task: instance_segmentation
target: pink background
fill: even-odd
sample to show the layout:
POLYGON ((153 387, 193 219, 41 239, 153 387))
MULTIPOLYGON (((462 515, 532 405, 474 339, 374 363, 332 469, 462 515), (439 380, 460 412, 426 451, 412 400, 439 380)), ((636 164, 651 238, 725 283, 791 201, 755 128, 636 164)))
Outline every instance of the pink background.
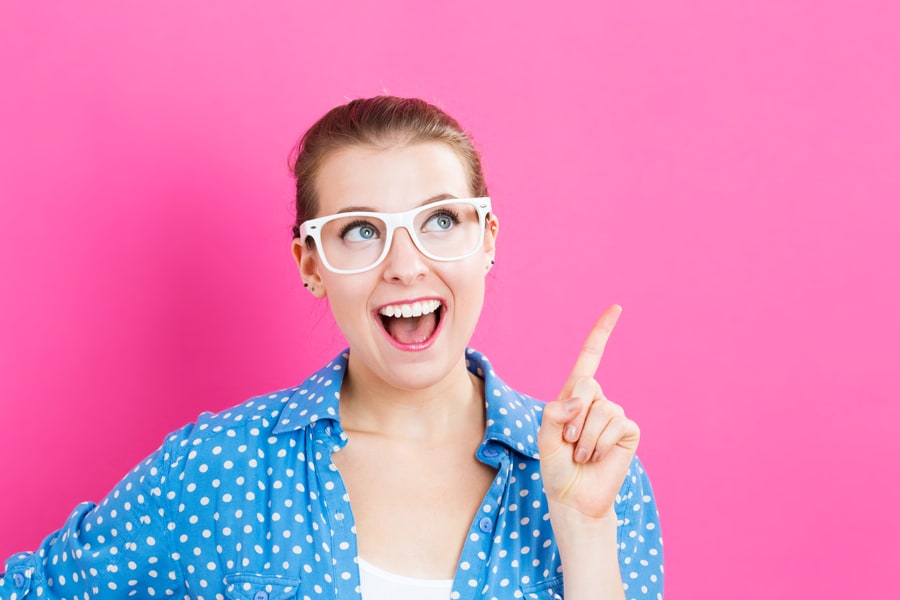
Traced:
POLYGON ((435 100, 472 130, 483 150, 489 184, 502 225, 498 256, 475 345, 487 353, 510 384, 544 398, 554 397, 593 319, 612 301, 626 307, 598 375, 606 391, 643 426, 641 450, 661 506, 667 553, 667 598, 897 598, 900 525, 898 369, 900 329, 900 168, 900 14, 894 1, 732 0, 609 2, 382 2, 268 2, 263 10, 248 3, 4 3, 0 11, 0 291, 0 556, 35 546, 81 499, 99 500, 126 470, 158 446, 165 434, 206 410, 219 410, 254 395, 296 383, 344 344, 326 308, 305 294, 288 254, 293 197, 286 156, 301 132, 328 108, 349 98, 385 91, 435 100))

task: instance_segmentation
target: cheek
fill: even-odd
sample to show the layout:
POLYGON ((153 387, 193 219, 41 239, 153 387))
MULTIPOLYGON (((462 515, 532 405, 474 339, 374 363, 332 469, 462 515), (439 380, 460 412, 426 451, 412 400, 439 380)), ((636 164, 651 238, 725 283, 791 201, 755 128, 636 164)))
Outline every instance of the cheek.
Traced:
POLYGON ((330 277, 324 280, 325 287, 330 308, 336 320, 340 321, 357 318, 367 312, 366 296, 363 292, 366 288, 364 282, 351 280, 345 276, 343 279, 330 277))
POLYGON ((454 273, 451 286, 455 291, 456 302, 462 308, 480 309, 483 301, 485 286, 485 271, 482 258, 478 258, 477 260, 470 263, 467 260, 466 268, 454 273))

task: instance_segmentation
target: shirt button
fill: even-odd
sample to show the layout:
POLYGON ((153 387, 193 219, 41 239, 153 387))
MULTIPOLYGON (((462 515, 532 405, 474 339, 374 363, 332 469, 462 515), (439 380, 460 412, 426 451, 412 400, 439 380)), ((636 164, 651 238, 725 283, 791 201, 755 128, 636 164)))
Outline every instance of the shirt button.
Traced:
POLYGON ((484 449, 483 454, 487 457, 494 457, 498 456, 499 452, 496 448, 488 448, 484 449))
POLYGON ((254 596, 254 600, 268 600, 269 596, 269 594, 265 591, 258 591, 254 596))
POLYGON ((22 574, 17 572, 13 574, 13 581, 15 586, 20 589, 24 586, 25 582, 25 578, 22 574))
POLYGON ((487 533, 492 530, 492 522, 491 518, 487 517, 482 517, 479 522, 479 528, 482 532, 487 533))

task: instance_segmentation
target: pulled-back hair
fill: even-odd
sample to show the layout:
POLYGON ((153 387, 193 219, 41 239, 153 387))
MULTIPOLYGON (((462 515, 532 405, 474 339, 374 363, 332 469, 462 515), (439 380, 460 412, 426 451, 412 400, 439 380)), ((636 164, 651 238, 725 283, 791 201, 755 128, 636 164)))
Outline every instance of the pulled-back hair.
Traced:
POLYGON ((296 217, 293 237, 299 237, 299 226, 306 219, 315 217, 318 209, 318 200, 316 192, 316 178, 322 162, 330 152, 355 145, 386 147, 436 141, 445 143, 455 151, 467 171, 471 195, 477 197, 488 196, 480 158, 471 139, 456 120, 440 109, 420 99, 378 96, 372 98, 358 99, 331 109, 306 132, 300 141, 294 166, 296 181, 296 217))

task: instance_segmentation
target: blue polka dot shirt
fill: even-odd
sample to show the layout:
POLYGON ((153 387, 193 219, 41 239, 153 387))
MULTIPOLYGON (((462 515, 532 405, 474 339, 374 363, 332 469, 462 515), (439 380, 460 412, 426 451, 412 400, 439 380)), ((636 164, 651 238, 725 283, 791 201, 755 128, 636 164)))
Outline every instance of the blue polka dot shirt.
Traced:
MULTIPOLYGON (((179 598, 249 600, 360 599, 357 543, 350 499, 331 457, 348 442, 339 420, 339 392, 348 355, 343 353, 295 388, 255 398, 221 414, 207 414, 169 436, 160 448, 132 471, 99 504, 83 503, 76 508, 62 528, 47 537, 36 552, 11 556, 0 579, 0 600, 31 598, 179 598)), ((467 368, 485 380, 486 432, 476 458, 498 471, 468 531, 451 591, 450 599, 563 599, 562 567, 551 528, 539 469, 537 439, 543 404, 506 386, 479 352, 467 350, 467 368)), ((628 599, 663 598, 663 550, 657 510, 647 475, 636 457, 616 499, 620 567, 628 599)))

